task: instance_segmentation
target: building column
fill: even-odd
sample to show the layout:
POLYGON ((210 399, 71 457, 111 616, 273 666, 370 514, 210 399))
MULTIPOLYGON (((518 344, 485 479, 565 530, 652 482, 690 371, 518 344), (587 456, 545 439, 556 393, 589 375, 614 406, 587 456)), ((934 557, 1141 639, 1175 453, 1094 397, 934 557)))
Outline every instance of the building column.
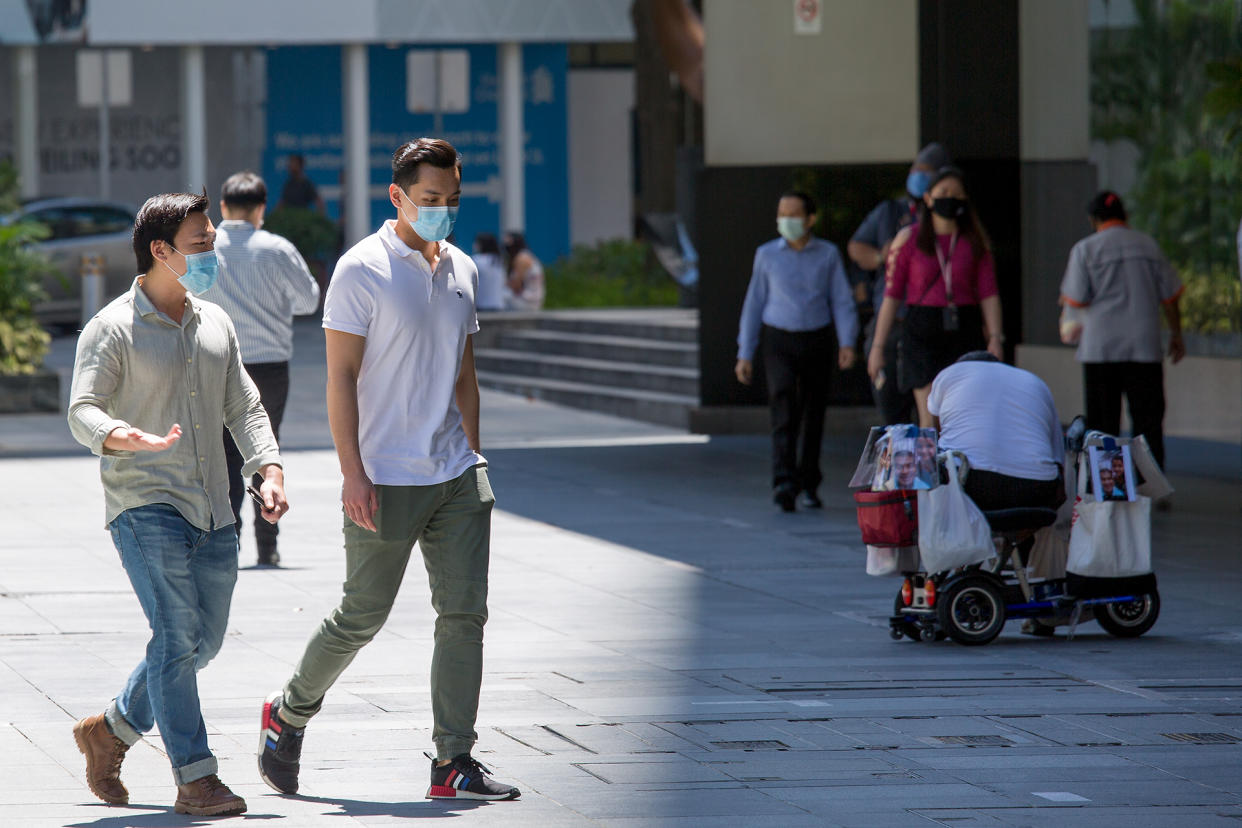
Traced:
POLYGON ((501 231, 525 232, 524 133, 524 75, 521 43, 508 42, 498 45, 499 82, 499 127, 500 173, 502 181, 501 231))
POLYGON ((369 153, 369 83, 367 46, 363 44, 348 44, 343 47, 343 99, 344 167, 345 175, 343 201, 345 212, 345 243, 347 247, 359 241, 371 232, 370 200, 369 196, 370 178, 369 153))
POLYGON ((15 161, 20 180, 21 197, 30 198, 39 194, 38 137, 38 92, 37 55, 35 46, 19 46, 14 48, 14 99, 17 105, 14 112, 15 132, 15 161))
POLYGON ((183 166, 187 191, 198 193, 205 187, 207 182, 207 139, 205 85, 205 60, 202 46, 192 45, 182 47, 182 136, 183 166))

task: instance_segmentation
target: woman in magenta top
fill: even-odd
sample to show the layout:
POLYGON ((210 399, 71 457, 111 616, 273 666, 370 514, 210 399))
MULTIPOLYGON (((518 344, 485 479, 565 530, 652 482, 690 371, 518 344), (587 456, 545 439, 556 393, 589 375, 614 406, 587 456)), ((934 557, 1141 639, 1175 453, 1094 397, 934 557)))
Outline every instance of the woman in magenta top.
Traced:
POLYGON ((898 347, 899 364, 894 378, 892 365, 886 369, 883 348, 873 346, 868 359, 868 371, 876 385, 895 380, 901 390, 913 390, 922 428, 934 425, 926 405, 934 376, 964 353, 985 348, 999 359, 1003 357, 1002 317, 993 260, 987 235, 966 194, 960 169, 945 167, 936 174, 919 207, 918 222, 900 233, 893 241, 887 265, 885 296, 879 312, 873 342, 884 343, 900 305, 906 303, 907 313, 898 347))

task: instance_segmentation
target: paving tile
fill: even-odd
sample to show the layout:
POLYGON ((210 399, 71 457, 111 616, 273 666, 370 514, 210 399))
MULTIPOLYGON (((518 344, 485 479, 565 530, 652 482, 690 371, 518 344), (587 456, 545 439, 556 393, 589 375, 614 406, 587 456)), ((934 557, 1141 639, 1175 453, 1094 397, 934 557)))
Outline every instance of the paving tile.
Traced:
MULTIPOLYGON (((288 567, 240 571, 225 646, 199 678, 204 715, 223 778, 251 802, 251 816, 297 826, 408 825, 413 818, 442 818, 505 826, 672 826, 1143 825, 1237 825, 1242 813, 1242 746, 1175 743, 1163 733, 1240 733, 1238 655, 1231 554, 1242 529, 1242 485, 1221 480, 1195 490, 1223 505, 1155 527, 1167 615, 1149 637, 1125 643, 1084 625, 1076 639, 1031 640, 1011 627, 987 648, 889 641, 886 620, 897 582, 863 575, 852 506, 842 491, 821 514, 777 515, 767 501, 765 438, 715 437, 709 443, 532 449, 528 435, 597 437, 606 422, 540 404, 489 395, 483 432, 506 447, 487 451, 499 503, 494 515, 491 601, 477 755, 525 792, 518 803, 469 804, 424 801, 431 721, 428 683, 434 621, 423 570, 412 564, 386 628, 355 659, 306 733, 302 797, 275 797, 254 772, 258 704, 290 675, 312 630, 339 600, 343 575, 338 461, 324 442, 320 391, 286 421, 305 449, 285 452, 293 509, 280 537, 288 567), (1055 801, 1038 794, 1080 796, 1089 802, 1055 801)), ((0 503, 0 647, 0 825, 150 826, 187 824, 168 812, 175 791, 157 732, 128 753, 123 772, 136 806, 117 810, 96 803, 84 784, 84 763, 69 732, 75 718, 102 710, 141 656, 150 634, 102 524, 97 461, 84 455, 60 458, 0 458, 0 503), (49 520, 43 494, 52 489, 75 505, 49 520)), ((849 475, 857 450, 844 435, 829 435, 824 464, 836 478, 849 475)), ((620 434, 667 433, 613 422, 620 434)), ((0 419, 0 445, 16 426, 0 419)), ((246 537, 241 561, 253 559, 253 541, 246 537)))

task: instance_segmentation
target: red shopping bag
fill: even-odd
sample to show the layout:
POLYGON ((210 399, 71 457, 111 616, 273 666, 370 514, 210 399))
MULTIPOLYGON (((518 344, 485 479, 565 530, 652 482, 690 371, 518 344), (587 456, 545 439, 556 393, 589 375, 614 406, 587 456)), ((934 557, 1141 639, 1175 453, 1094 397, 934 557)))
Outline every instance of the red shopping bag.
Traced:
POLYGON ((918 520, 917 495, 916 490, 893 490, 889 491, 858 491, 853 494, 857 505, 857 519, 864 543, 872 546, 885 547, 904 547, 916 545, 918 520))

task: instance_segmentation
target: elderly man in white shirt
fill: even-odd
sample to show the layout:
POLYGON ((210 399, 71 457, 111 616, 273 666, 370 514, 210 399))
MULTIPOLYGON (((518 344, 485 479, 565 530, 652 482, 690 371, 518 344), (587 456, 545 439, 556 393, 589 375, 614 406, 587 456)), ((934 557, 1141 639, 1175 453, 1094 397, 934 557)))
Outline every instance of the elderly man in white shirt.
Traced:
POLYGON ((1063 432, 1049 387, 1035 374, 1000 362, 986 350, 967 353, 937 375, 929 392, 928 407, 935 420, 941 450, 958 450, 965 454, 971 466, 964 488, 979 507, 985 511, 1019 507, 1058 507, 1065 497, 1063 472, 1065 461, 1063 432))

